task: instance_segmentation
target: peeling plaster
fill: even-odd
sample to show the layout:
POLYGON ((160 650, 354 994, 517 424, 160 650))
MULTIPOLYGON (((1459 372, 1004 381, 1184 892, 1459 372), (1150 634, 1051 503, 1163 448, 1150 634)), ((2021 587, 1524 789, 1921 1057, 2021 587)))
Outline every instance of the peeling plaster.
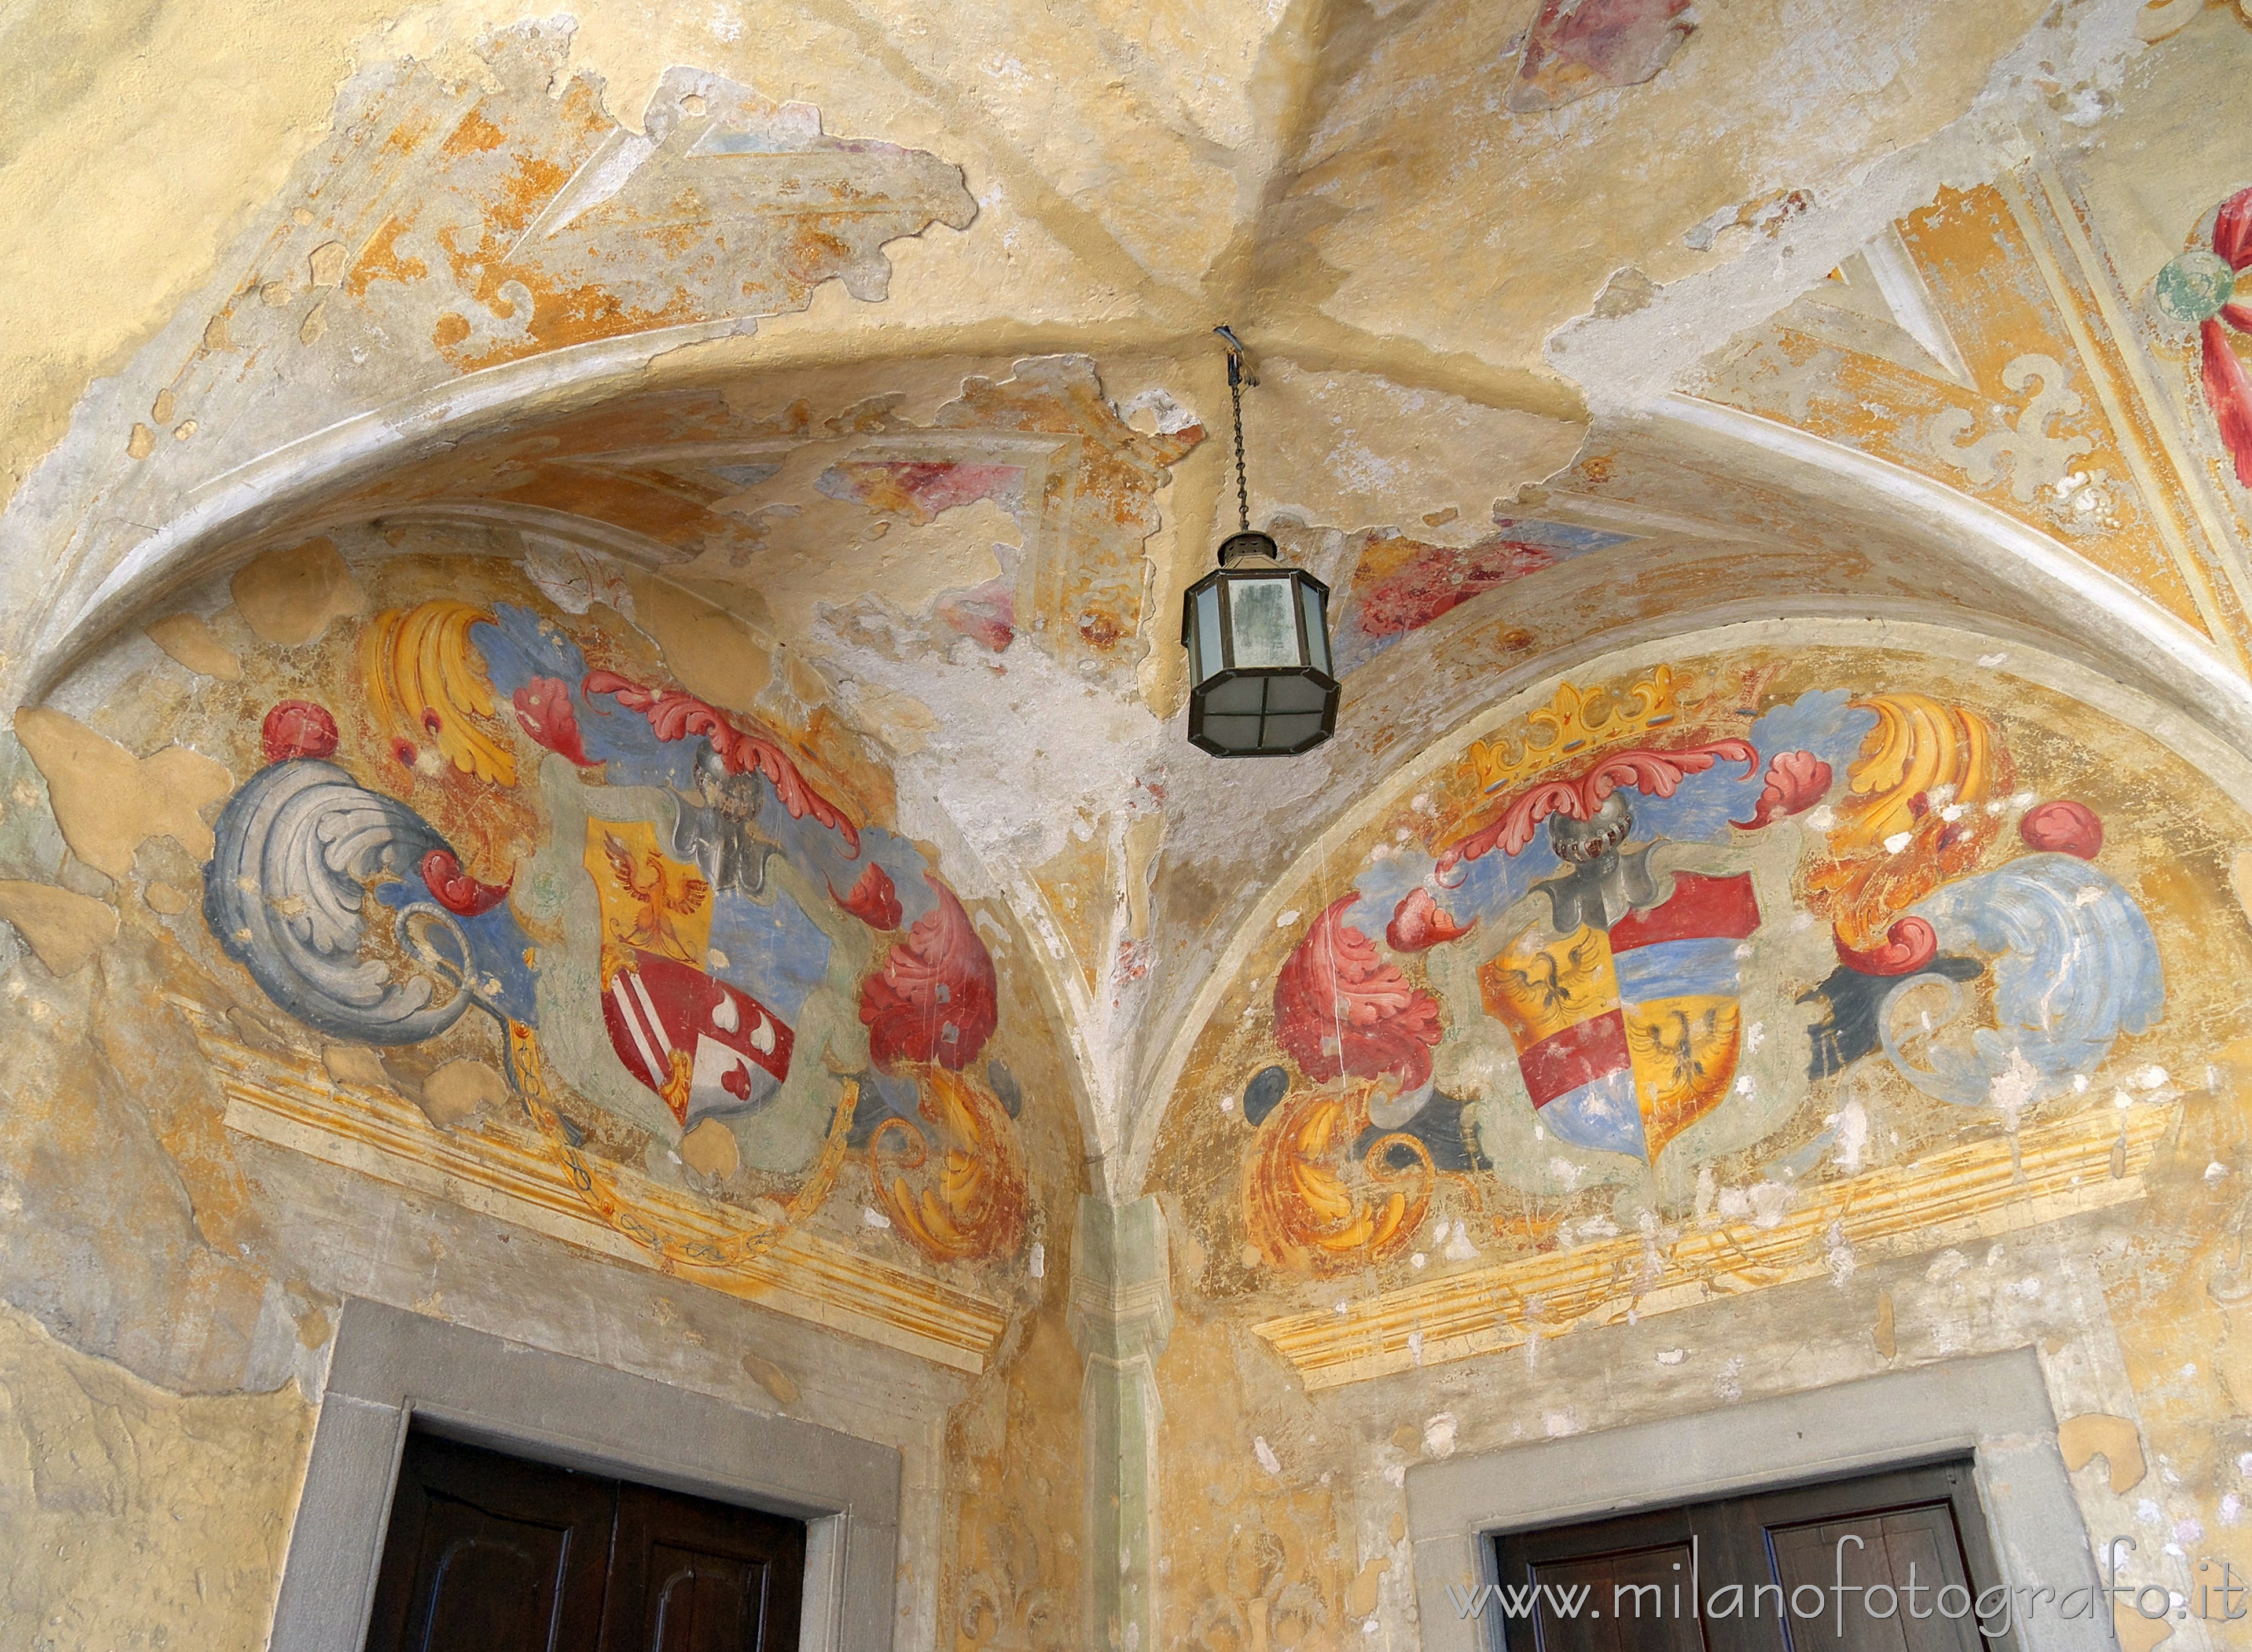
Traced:
POLYGON ((2020 164, 2042 143, 2061 146, 2078 141, 2082 122, 2077 108, 2108 107, 2142 45, 2135 32, 2136 0, 2082 0, 2059 10, 1999 59, 1964 111, 1921 142, 1872 159, 1858 158, 1835 179, 1801 175, 1795 186, 1811 193, 1815 205, 1767 225, 1763 234, 1727 261, 1662 282, 1647 305, 1628 316, 1607 319, 1584 317, 1559 328, 1547 340, 1547 359, 1574 380, 1599 412, 1633 407, 1682 383, 1692 363, 1714 340, 1757 324, 1944 188, 1964 188, 2020 164), (2069 109, 2061 120, 2051 108, 2061 97, 2069 109))
POLYGON ((169 836, 198 860, 211 853, 212 836, 198 811, 225 795, 233 780, 226 768, 181 745, 167 745, 143 759, 59 712, 31 708, 16 714, 16 731, 45 777, 58 824, 74 853, 96 870, 122 880, 131 870, 135 851, 148 838, 169 836))

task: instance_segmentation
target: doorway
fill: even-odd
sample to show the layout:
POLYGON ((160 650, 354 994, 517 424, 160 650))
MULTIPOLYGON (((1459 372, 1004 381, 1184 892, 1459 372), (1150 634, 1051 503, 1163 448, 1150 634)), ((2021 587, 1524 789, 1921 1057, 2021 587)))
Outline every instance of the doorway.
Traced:
MULTIPOLYGON (((1495 1534, 1544 1532, 1635 1512, 1684 1508, 1785 1487, 1822 1487, 1908 1467, 1968 1464, 1970 1498, 1954 1502, 1974 1577, 1984 1586, 1980 1550, 2005 1562, 2015 1607, 2009 1629, 2020 1652, 2118 1652, 2109 1608, 2085 1609, 2105 1579, 2057 1443, 2057 1425, 2039 1351, 2022 1349, 1964 1357, 1671 1416, 1412 1465, 1405 1479, 1423 1652, 1504 1652, 1506 1624, 1484 1589, 1501 1581, 1495 1534)), ((1910 1648, 1937 1619, 1908 1621, 1910 1648)))
POLYGON ((365 1644, 368 1652, 796 1652, 805 1566, 806 1526, 781 1516, 593 1474, 530 1461, 418 1431, 405 1444, 365 1644))
POLYGON ((1989 1593, 1981 1619, 1979 1597, 2000 1584, 1977 1499, 1971 1461, 1966 1459, 1495 1537, 1498 1600, 1508 1652, 1998 1652, 2010 1645, 2006 1596, 1989 1593))

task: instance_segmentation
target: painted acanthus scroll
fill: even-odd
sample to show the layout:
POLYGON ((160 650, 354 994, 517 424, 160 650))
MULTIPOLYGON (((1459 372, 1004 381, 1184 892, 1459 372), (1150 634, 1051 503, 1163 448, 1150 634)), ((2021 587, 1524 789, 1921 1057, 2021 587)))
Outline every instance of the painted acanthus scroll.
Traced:
POLYGON ((1547 781, 1523 791, 1494 821, 1441 854, 1435 874, 1442 881, 1463 861, 1477 860, 1498 847, 1512 856, 1530 844, 1540 822, 1557 813, 1579 821, 1593 820, 1607 798, 1623 785, 1658 798, 1672 797, 1686 777, 1704 772, 1722 760, 1746 763, 1748 774, 1757 771, 1758 753, 1743 740, 1728 739, 1667 750, 1637 749, 1609 754, 1577 777, 1547 781))
POLYGON ((958 900, 942 881, 925 874, 938 903, 912 927, 904 943, 893 948, 882 969, 869 977, 863 988, 860 1017, 868 1028, 871 1059, 887 1070, 898 1063, 930 1063, 959 1072, 975 1057, 997 1026, 997 982, 991 959, 958 900))
POLYGON ((1396 1090, 1413 1091, 1429 1084, 1432 1072, 1430 1052, 1440 1038, 1437 1002, 1409 984, 1397 966, 1380 959, 1373 943, 1359 930, 1344 923, 1344 915, 1359 898, 1351 894, 1330 905, 1278 973, 1274 992, 1277 1040, 1310 1077, 1324 1080, 1349 1076, 1388 1079, 1396 1090))
POLYGON ((1016 1251, 1023 1235, 1027 1202, 1026 1171, 1018 1139, 997 1098, 976 1078, 935 1066, 919 1073, 923 1098, 919 1111, 944 1146, 937 1176, 918 1191, 897 1171, 921 1169, 931 1151, 925 1133, 907 1119, 886 1119, 871 1140, 868 1154, 873 1179, 889 1216, 924 1256, 939 1262, 1007 1256, 1016 1251))
POLYGON ((514 785, 516 758, 483 722, 493 715, 496 701, 483 664, 471 643, 470 629, 491 617, 466 603, 441 600, 379 614, 362 635, 360 665, 371 712, 397 762, 413 768, 426 742, 453 768, 500 788, 514 785))
POLYGON ((1351 1147, 1370 1129, 1370 1098, 1385 1094, 1379 1087, 1359 1084, 1347 1091, 1302 1091, 1287 1098, 1262 1130, 1257 1156, 1248 1168, 1244 1188, 1245 1229, 1264 1260, 1272 1265, 1322 1274, 1386 1257, 1406 1245, 1427 1213, 1438 1176, 1428 1149, 1415 1135, 1400 1133, 1378 1135, 1355 1160, 1351 1147), (1399 1154, 1405 1154, 1405 1172, 1392 1168, 1399 1154))
POLYGON ((2015 768, 1985 717, 1921 694, 1888 694, 1855 703, 1878 717, 1859 757, 1848 770, 1847 795, 1837 808, 1838 823, 1827 836, 1828 854, 1809 865, 1805 876, 1811 908, 1831 923, 1841 958, 1866 960, 1878 973, 1900 973, 1930 958, 1919 932, 1911 928, 1895 934, 1896 922, 1911 905, 1977 864, 1999 828, 1998 816, 1987 806, 2010 791, 2015 768))
POLYGON ((653 732, 664 742, 702 736, 729 774, 760 773, 773 784, 778 799, 794 819, 810 816, 838 833, 857 853, 858 832, 838 807, 812 788, 789 754, 772 737, 742 729, 716 708, 680 689, 645 687, 614 672, 598 669, 587 674, 582 691, 590 700, 596 695, 614 695, 622 707, 646 714, 653 732))
POLYGON ((2012 421, 1997 407, 1995 427, 1974 442, 1961 441, 1977 423, 1971 413, 1956 407, 1934 415, 1928 428, 1930 444, 1938 457, 1982 487, 1995 484, 2006 461, 2012 496, 2020 503, 2032 503, 2042 488, 2054 488, 2072 469, 2073 462, 2094 450, 2091 437, 2061 434, 2052 428, 2059 421, 2077 418, 2085 408, 2082 398, 2068 387, 2069 372, 2050 356, 2032 352, 2013 358, 2000 372, 2001 384, 2013 394, 2033 393, 2012 421))
MULTIPOLYGON (((859 1016, 868 1029, 870 1059, 886 1074, 913 1079, 921 1093, 919 1114, 942 1144, 943 1158, 936 1179, 917 1191, 899 1171, 922 1168, 932 1149, 927 1131, 906 1117, 890 1117, 877 1126, 866 1149, 872 1178, 890 1217, 918 1250, 935 1262, 1012 1254, 1022 1238, 1027 1195, 1022 1146, 1005 1111, 986 1086, 967 1071, 997 1025, 997 979, 990 958, 959 900, 940 878, 924 875, 937 902, 864 983, 859 1016)), ((888 879, 856 887, 856 914, 872 924, 897 923, 900 909, 888 879)))
POLYGON ((205 874, 205 916, 212 933, 277 1004, 329 1037, 388 1046, 431 1038, 459 1020, 472 1002, 476 964, 455 913, 437 903, 409 900, 387 907, 378 891, 407 891, 426 863, 459 868, 450 847, 408 805, 360 786, 348 772, 327 761, 301 757, 264 769, 230 799, 214 828, 215 856, 205 874))

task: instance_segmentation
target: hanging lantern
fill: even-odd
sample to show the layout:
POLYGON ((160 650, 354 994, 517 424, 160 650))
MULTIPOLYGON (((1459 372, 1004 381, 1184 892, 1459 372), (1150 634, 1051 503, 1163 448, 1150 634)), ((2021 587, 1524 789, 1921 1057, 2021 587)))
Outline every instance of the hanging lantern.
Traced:
POLYGON ((1192 682, 1188 732, 1192 744, 1220 756, 1285 756, 1303 752, 1328 740, 1333 733, 1340 687, 1332 675, 1326 614, 1327 586, 1282 561, 1275 540, 1249 527, 1241 422, 1241 389, 1250 378, 1240 341, 1225 327, 1217 330, 1227 345, 1241 527, 1219 547, 1220 568, 1191 587, 1184 597, 1183 642, 1189 653, 1192 682))

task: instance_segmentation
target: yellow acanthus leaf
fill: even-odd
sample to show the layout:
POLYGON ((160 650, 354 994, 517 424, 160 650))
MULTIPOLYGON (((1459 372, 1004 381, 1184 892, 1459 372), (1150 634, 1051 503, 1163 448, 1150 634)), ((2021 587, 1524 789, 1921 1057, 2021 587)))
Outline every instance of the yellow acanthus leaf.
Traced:
POLYGON ((1872 848, 1894 834, 1913 828, 1925 807, 1950 800, 1968 805, 1985 802, 1995 780, 1991 728, 1979 714, 1919 694, 1876 695, 1854 703, 1875 714, 1879 721, 1864 742, 1861 756, 1849 769, 1850 797, 1840 811, 1840 826, 1831 836, 1832 853, 1843 854, 1872 848))
POLYGON ((430 742, 455 770, 502 787, 512 786, 516 778, 515 756, 477 720, 493 716, 496 701, 482 659, 469 638, 470 627, 490 617, 475 607, 457 601, 437 600, 407 610, 386 610, 371 623, 362 640, 360 666, 378 726, 386 736, 416 749, 430 742))

